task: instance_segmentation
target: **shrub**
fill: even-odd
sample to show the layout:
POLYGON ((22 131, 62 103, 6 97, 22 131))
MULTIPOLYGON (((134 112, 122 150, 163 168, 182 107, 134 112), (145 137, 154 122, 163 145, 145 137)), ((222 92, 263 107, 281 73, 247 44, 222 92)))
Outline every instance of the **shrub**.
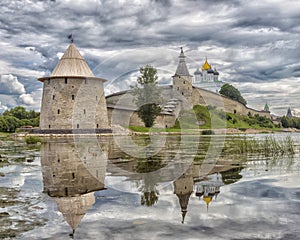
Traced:
POLYGON ((203 130, 202 133, 202 135, 214 135, 215 134, 213 130, 203 130))
POLYGON ((39 142, 42 143, 42 139, 36 136, 29 136, 25 138, 25 142, 28 144, 35 144, 39 142))

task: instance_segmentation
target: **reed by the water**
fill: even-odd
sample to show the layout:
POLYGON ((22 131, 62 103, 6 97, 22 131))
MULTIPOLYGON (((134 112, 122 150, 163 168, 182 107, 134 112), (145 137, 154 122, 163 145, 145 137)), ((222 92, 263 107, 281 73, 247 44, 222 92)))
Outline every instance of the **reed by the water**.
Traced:
POLYGON ((263 139, 251 138, 245 136, 241 137, 235 137, 227 138, 224 147, 224 153, 228 153, 249 154, 259 154, 267 156, 276 155, 293 155, 295 152, 295 147, 293 139, 289 136, 279 139, 272 136, 267 136, 263 139))

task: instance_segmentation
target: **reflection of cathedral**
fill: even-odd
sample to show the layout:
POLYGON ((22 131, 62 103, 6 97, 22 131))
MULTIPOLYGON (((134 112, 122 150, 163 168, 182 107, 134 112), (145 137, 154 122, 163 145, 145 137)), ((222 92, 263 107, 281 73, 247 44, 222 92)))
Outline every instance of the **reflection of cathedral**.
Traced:
POLYGON ((95 203, 94 191, 103 190, 107 161, 107 152, 103 146, 101 150, 97 142, 81 140, 75 143, 71 141, 59 142, 47 142, 42 145, 41 154, 41 161, 43 172, 44 191, 56 202, 58 210, 62 213, 67 223, 70 225, 74 232, 77 227, 89 208, 95 203))
POLYGON ((214 173, 205 177, 206 178, 202 180, 198 180, 200 176, 193 176, 193 169, 194 165, 191 165, 185 174, 184 174, 176 180, 174 182, 174 192, 178 198, 181 209, 182 215, 182 223, 184 223, 184 220, 188 211, 188 206, 189 200, 195 188, 195 196, 199 197, 200 200, 202 196, 203 201, 206 203, 207 209, 210 203, 213 199, 213 197, 217 198, 217 196, 220 192, 220 187, 224 185, 222 179, 222 175, 219 173, 214 173))
POLYGON ((208 209, 209 204, 212 200, 214 196, 217 198, 217 196, 220 192, 220 187, 224 185, 223 180, 222 182, 222 177, 220 173, 217 173, 210 175, 204 181, 196 182, 195 184, 196 194, 200 199, 203 195, 203 199, 206 203, 208 209))

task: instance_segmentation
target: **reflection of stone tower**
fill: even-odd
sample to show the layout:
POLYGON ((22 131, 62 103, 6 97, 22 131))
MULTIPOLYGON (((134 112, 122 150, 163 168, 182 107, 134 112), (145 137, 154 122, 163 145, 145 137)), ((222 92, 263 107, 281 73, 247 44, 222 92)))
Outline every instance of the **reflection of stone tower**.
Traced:
POLYGON ((67 197, 53 198, 53 199, 56 203, 59 211, 63 214, 64 218, 73 230, 74 231, 80 223, 87 211, 95 202, 95 198, 93 192, 81 195, 72 197, 67 197))
POLYGON ((81 140, 75 143, 70 141, 68 142, 48 142, 42 145, 41 154, 41 161, 43 169, 44 191, 48 193, 51 196, 72 196, 78 194, 82 194, 104 188, 104 180, 107 162, 107 151, 98 147, 97 142, 85 140, 81 140))
POLYGON ((88 209, 94 204, 95 200, 93 191, 104 190, 104 183, 107 161, 107 152, 104 145, 101 149, 98 146, 99 142, 83 139, 78 140, 75 142, 48 142, 42 145, 41 154, 41 161, 43 172, 44 191, 57 203, 58 209, 63 215, 65 219, 74 231, 78 225, 88 209))
POLYGON ((186 216, 189 199, 193 191, 193 184, 192 167, 190 167, 186 172, 185 174, 184 174, 174 182, 174 192, 177 196, 178 197, 181 208, 182 214, 182 223, 184 223, 185 216, 186 216))
POLYGON ((40 121, 40 126, 41 130, 51 132, 59 130, 82 129, 106 129, 109 127, 107 113, 106 102, 104 94, 103 84, 106 80, 95 77, 86 62, 72 42, 49 77, 40 78, 39 81, 43 82, 43 92, 40 121))
POLYGON ((179 56, 179 61, 175 75, 173 77, 173 88, 178 98, 182 98, 187 100, 190 105, 192 106, 192 75, 190 75, 187 67, 185 61, 185 57, 183 51, 181 47, 181 52, 179 56))

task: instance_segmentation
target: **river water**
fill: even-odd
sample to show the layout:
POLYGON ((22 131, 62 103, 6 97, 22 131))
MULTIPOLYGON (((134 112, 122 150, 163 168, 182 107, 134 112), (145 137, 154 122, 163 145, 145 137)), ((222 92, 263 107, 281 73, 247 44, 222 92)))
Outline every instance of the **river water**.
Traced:
MULTIPOLYGON (((162 135, 127 137, 75 137, 66 139, 49 138, 41 145, 29 146, 18 140, 12 141, 1 140, 0 145, 0 239, 144 239, 299 239, 300 211, 300 136, 291 134, 295 147, 295 153, 271 154, 240 153, 228 151, 225 136, 166 136, 162 135)), ((264 139, 267 135, 248 135, 247 138, 264 139)), ((274 134, 275 139, 284 139, 284 134, 274 134)))

